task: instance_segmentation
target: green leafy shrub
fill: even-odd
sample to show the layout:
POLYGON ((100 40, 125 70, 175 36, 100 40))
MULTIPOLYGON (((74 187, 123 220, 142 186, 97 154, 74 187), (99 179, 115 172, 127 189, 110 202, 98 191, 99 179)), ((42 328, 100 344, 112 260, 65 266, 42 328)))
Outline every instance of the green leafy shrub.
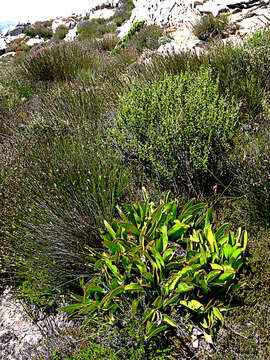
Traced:
POLYGON ((228 14, 224 14, 217 16, 219 17, 214 17, 211 13, 211 15, 206 15, 201 18, 194 26, 193 24, 193 31, 196 36, 201 40, 206 41, 210 39, 218 36, 222 36, 222 34, 228 25, 229 21, 229 17, 228 14))
POLYGON ((145 26, 135 33, 126 44, 126 47, 134 47, 140 51, 141 51, 146 48, 149 49, 157 49, 159 46, 159 39, 162 37, 163 33, 163 29, 156 25, 151 25, 149 26, 145 26))
POLYGON ((67 26, 63 25, 62 25, 58 26, 58 27, 55 32, 54 37, 57 40, 63 40, 67 34, 69 30, 67 26))
POLYGON ((23 76, 34 81, 45 81, 68 80, 72 79, 77 71, 87 65, 89 61, 89 57, 87 57, 84 51, 76 44, 61 44, 48 48, 43 48, 28 56, 19 64, 18 69, 19 73, 23 76))
POLYGON ((38 36, 42 38, 49 39, 53 36, 53 32, 52 31, 49 27, 45 26, 36 26, 34 27, 30 27, 30 28, 26 30, 26 35, 31 37, 35 37, 38 36))
POLYGON ((238 107, 225 96, 220 95, 218 89, 218 82, 211 79, 211 71, 203 67, 198 73, 185 72, 175 76, 166 73, 161 80, 156 78, 152 84, 134 81, 129 90, 122 98, 119 103, 118 112, 112 132, 113 141, 129 161, 142 164, 152 179, 156 177, 161 184, 172 185, 180 188, 202 193, 213 181, 212 172, 220 179, 221 175, 218 164, 230 148, 230 141, 235 135, 238 116, 238 107))
POLYGON ((118 209, 121 220, 116 220, 110 225, 105 221, 106 231, 102 234, 103 246, 108 250, 101 254, 90 248, 90 260, 95 263, 96 274, 83 288, 83 296, 72 296, 77 302, 61 309, 67 311, 77 311, 81 314, 86 315, 87 321, 98 319, 103 316, 105 321, 112 324, 117 324, 121 320, 125 323, 139 314, 144 328, 145 341, 170 328, 176 328, 178 325, 174 318, 174 308, 178 306, 178 310, 183 312, 187 311, 201 326, 204 330, 206 338, 210 341, 216 330, 217 323, 224 323, 222 312, 229 309, 218 296, 231 295, 238 291, 245 284, 237 281, 236 276, 244 262, 244 255, 247 245, 247 233, 239 228, 236 234, 228 230, 228 224, 223 224, 215 233, 212 229, 211 220, 211 211, 205 212, 206 204, 195 204, 194 200, 189 201, 183 208, 179 209, 177 201, 168 202, 167 196, 158 207, 150 202, 144 191, 144 203, 128 204, 118 209))

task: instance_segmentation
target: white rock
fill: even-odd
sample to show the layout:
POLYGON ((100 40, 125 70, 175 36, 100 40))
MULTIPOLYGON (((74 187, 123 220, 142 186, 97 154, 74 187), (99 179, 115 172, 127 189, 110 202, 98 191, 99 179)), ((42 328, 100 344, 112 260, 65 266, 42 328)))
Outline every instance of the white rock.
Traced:
POLYGON ((181 53, 183 49, 174 41, 171 42, 163 45, 162 45, 157 49, 158 53, 166 56, 171 55, 177 54, 181 53))
POLYGON ((74 41, 77 35, 77 27, 74 28, 69 30, 64 39, 64 41, 74 41))
POLYGON ((90 12, 90 19, 93 18, 99 18, 108 19, 115 15, 114 14, 117 10, 117 8, 111 9, 106 8, 102 9, 90 12))
POLYGON ((14 57, 13 56, 17 53, 13 52, 10 52, 6 53, 0 56, 0 59, 3 58, 10 56, 14 57))
POLYGON ((44 41, 44 39, 32 38, 30 39, 25 43, 29 46, 32 46, 43 43, 44 41))
POLYGON ((52 26, 52 30, 54 34, 56 30, 59 26, 65 26, 70 29, 72 28, 76 25, 76 21, 74 19, 70 18, 57 18, 53 21, 52 26))
POLYGON ((16 36, 5 36, 5 40, 6 44, 9 44, 13 41, 18 39, 22 39, 26 37, 26 35, 24 34, 20 34, 16 36))
POLYGON ((7 44, 4 38, 0 38, 0 52, 2 49, 2 51, 6 49, 7 48, 7 44))

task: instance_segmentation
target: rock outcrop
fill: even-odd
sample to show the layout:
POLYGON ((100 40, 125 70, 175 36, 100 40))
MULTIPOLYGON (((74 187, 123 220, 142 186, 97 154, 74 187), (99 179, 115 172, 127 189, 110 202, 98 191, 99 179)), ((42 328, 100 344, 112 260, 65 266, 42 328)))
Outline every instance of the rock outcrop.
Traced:
POLYGON ((30 309, 21 301, 16 298, 10 289, 6 289, 0 298, 0 360, 23 360, 34 359, 37 354, 48 354, 48 345, 58 341, 61 331, 73 327, 74 323, 68 320, 66 313, 60 312, 55 315, 49 315, 33 307, 30 309))

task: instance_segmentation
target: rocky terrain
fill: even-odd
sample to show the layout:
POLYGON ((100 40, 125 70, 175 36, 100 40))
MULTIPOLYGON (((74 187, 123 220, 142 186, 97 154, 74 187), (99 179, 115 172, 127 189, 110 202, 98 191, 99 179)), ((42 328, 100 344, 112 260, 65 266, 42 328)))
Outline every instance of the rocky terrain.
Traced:
MULTIPOLYGON (((225 13, 229 15, 229 30, 224 36, 224 41, 232 40, 237 41, 243 36, 266 26, 270 21, 270 2, 258 0, 227 0, 223 1, 215 0, 181 0, 176 1, 152 0, 147 1, 141 0, 134 0, 134 8, 130 16, 129 20, 123 22, 115 31, 120 38, 124 37, 133 24, 137 21, 144 20, 148 25, 153 24, 158 25, 165 29, 169 33, 173 40, 168 44, 161 45, 158 51, 162 53, 174 52, 178 52, 184 49, 189 49, 202 48, 206 46, 206 42, 198 38, 194 33, 193 29, 194 25, 204 17, 208 15, 215 17, 225 13)), ((0 53, 2 57, 13 56, 22 51, 29 50, 33 51, 41 46, 46 46, 54 36, 59 28, 66 28, 64 35, 60 38, 66 41, 74 41, 78 36, 78 30, 93 25, 92 19, 110 19, 122 14, 123 5, 127 2, 123 0, 91 1, 91 6, 86 16, 72 14, 69 18, 59 18, 44 22, 37 22, 34 24, 18 24, 11 29, 5 31, 0 37, 0 53)))

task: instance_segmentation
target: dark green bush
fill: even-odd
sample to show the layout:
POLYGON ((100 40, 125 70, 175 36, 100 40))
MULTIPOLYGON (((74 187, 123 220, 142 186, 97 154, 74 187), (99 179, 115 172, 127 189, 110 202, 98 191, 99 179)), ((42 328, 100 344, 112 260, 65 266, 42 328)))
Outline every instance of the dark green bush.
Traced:
POLYGON ((140 51, 144 49, 156 49, 160 46, 159 41, 163 34, 163 29, 156 25, 149 25, 151 26, 146 26, 142 28, 139 32, 135 33, 131 38, 126 44, 126 47, 134 47, 140 51))
POLYGON ((157 178, 160 183, 167 187, 173 185, 183 190, 187 189, 201 193, 208 188, 213 181, 211 177, 212 171, 220 179, 222 169, 219 168, 219 163, 230 148, 230 141, 234 137, 238 118, 238 107, 225 96, 220 95, 218 89, 218 81, 212 80, 210 69, 202 68, 198 73, 186 72, 176 76, 165 74, 162 80, 157 79, 151 84, 134 81, 129 90, 122 98, 120 102, 114 128, 112 130, 112 137, 115 143, 127 159, 144 165, 147 173, 152 178, 157 178))
POLYGON ((54 37, 56 40, 60 40, 64 39, 67 34, 69 30, 65 25, 62 25, 58 26, 58 27, 55 32, 54 37))
POLYGON ((201 18, 197 23, 193 25, 193 31, 196 36, 201 40, 206 41, 213 38, 218 36, 222 36, 222 34, 228 25, 229 21, 229 17, 227 14, 223 14, 216 17, 215 18, 212 14, 210 15, 206 15, 201 18))
POLYGON ((30 27, 30 28, 26 30, 26 35, 32 37, 38 36, 42 38, 48 39, 52 37, 53 35, 53 33, 51 29, 46 26, 40 26, 36 27, 30 27))
POLYGON ((19 73, 23 76, 34 81, 45 81, 68 80, 72 79, 78 70, 88 65, 89 59, 85 54, 85 52, 75 43, 73 44, 61 44, 48 48, 43 48, 28 56, 19 64, 18 69, 19 73))

